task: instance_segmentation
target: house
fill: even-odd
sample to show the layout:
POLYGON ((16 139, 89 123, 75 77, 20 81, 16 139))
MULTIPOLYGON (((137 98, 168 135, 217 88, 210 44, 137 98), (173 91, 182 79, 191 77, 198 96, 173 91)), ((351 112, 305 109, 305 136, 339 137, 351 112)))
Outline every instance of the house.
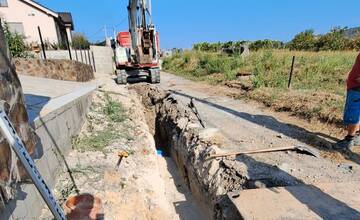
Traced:
POLYGON ((32 0, 0 0, 0 19, 8 24, 10 31, 19 33, 25 37, 28 43, 36 42, 39 43, 40 39, 38 29, 39 26, 40 28, 44 42, 60 44, 66 42, 66 36, 71 44, 72 38, 72 32, 74 28, 73 20, 71 14, 67 12, 56 12, 32 0))

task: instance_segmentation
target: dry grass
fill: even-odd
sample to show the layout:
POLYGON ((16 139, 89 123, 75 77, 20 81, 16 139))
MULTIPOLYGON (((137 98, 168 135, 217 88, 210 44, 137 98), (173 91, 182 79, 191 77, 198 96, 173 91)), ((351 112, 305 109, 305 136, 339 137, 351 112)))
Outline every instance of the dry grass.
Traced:
POLYGON ((234 84, 241 85, 235 87, 242 88, 239 92, 239 96, 246 97, 257 100, 278 111, 288 111, 300 116, 310 119, 314 118, 333 123, 339 123, 341 122, 344 99, 346 91, 345 85, 347 75, 351 68, 358 53, 353 51, 323 52, 305 52, 282 50, 255 51, 245 58, 238 56, 229 56, 217 53, 205 53, 188 51, 182 54, 177 54, 164 60, 164 67, 166 70, 193 80, 199 80, 206 81, 212 84, 218 84, 230 86, 234 84), (292 89, 288 91, 287 86, 291 64, 292 56, 296 56, 296 60, 292 85, 292 89), (251 74, 251 77, 243 77, 244 74, 251 74))

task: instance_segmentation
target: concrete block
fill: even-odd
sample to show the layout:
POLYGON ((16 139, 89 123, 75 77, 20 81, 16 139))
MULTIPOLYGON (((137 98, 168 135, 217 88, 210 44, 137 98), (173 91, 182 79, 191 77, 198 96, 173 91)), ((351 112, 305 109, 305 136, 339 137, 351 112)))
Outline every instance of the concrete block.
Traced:
POLYGON ((53 182, 51 173, 50 173, 48 165, 46 158, 48 154, 45 154, 45 156, 39 160, 38 159, 35 163, 38 170, 45 181, 46 182, 48 183, 53 182))
MULTIPOLYGON (((56 181, 58 172, 62 167, 61 156, 56 156, 55 143, 65 156, 71 147, 71 138, 79 132, 84 122, 85 115, 89 106, 90 107, 92 94, 96 87, 92 86, 90 87, 82 88, 66 95, 50 100, 48 104, 44 106, 43 110, 39 117, 36 118, 33 124, 36 132, 41 140, 43 150, 43 154, 39 160, 36 160, 36 164, 43 177, 49 186, 52 190, 56 181)), ((16 199, 7 204, 6 210, 0 214, 0 220, 5 219, 38 219, 44 206, 42 199, 36 189, 33 185, 23 185, 16 198, 16 199)))

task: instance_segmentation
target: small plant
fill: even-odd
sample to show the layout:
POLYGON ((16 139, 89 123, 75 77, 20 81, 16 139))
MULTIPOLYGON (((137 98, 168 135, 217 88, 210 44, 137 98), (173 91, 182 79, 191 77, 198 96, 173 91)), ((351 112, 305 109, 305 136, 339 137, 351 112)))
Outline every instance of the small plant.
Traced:
POLYGON ((90 47, 90 43, 84 34, 80 33, 74 33, 72 39, 72 47, 75 49, 89 49, 90 47))
POLYGON ((26 44, 25 41, 25 37, 17 33, 15 33, 11 32, 7 23, 4 23, 3 26, 4 34, 6 39, 9 46, 10 54, 11 52, 12 57, 17 58, 27 58, 31 57, 31 54, 26 50, 28 49, 26 44))
POLYGON ((105 93, 106 104, 105 105, 104 109, 103 109, 105 114, 111 122, 116 122, 116 123, 125 121, 126 119, 126 113, 125 109, 122 105, 121 103, 113 101, 109 95, 110 94, 105 93))
POLYGON ((98 151, 106 153, 105 152, 105 148, 112 142, 117 139, 122 138, 122 136, 120 132, 115 129, 111 127, 107 127, 106 129, 82 138, 76 138, 73 142, 73 148, 78 150, 81 151, 98 151))

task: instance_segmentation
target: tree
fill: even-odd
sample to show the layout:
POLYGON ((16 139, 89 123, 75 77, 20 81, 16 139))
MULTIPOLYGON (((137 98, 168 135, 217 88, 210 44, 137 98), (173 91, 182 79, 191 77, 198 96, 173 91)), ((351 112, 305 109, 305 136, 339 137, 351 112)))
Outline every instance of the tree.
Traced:
POLYGON ((320 36, 316 44, 318 50, 343 50, 347 49, 345 45, 349 45, 349 41, 351 40, 345 37, 345 31, 347 30, 346 26, 345 28, 335 27, 328 33, 324 35, 320 36))
POLYGON ((292 50, 306 50, 306 51, 310 50, 314 50, 316 49, 317 41, 313 30, 306 30, 296 35, 293 40, 289 43, 289 49, 292 50))
POLYGON ((250 50, 255 51, 262 49, 280 49, 284 47, 284 43, 280 41, 271 40, 267 39, 263 40, 258 40, 250 43, 249 48, 250 50))
POLYGON ((27 47, 25 41, 25 37, 17 33, 15 33, 11 32, 7 23, 4 23, 3 26, 5 37, 9 46, 9 50, 10 50, 12 57, 17 58, 27 58, 31 56, 29 52, 27 51, 27 47))
POLYGON ((360 31, 358 31, 356 36, 352 41, 352 48, 356 50, 360 50, 360 31))
POLYGON ((75 49, 89 49, 90 47, 90 43, 84 34, 80 33, 74 33, 72 39, 72 47, 75 49))

